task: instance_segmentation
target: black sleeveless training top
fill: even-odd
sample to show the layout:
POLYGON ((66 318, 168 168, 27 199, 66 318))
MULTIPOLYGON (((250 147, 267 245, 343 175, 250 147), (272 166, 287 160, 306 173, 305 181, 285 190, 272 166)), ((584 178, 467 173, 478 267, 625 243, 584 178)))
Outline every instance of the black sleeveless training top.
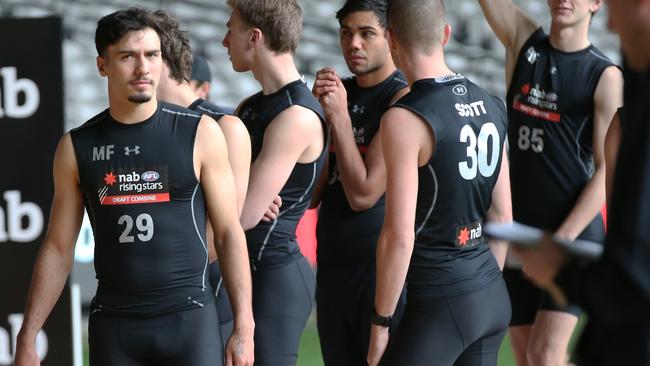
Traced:
POLYGON ((114 120, 107 109, 78 128, 70 131, 78 166, 80 183, 95 238, 95 266, 98 282, 97 292, 91 307, 91 311, 107 311, 129 315, 152 316, 198 306, 212 298, 207 275, 208 254, 205 241, 206 211, 203 192, 194 172, 193 157, 194 142, 200 115, 187 109, 158 101, 158 106, 154 114, 146 120, 135 124, 123 124, 114 120))
POLYGON ((189 109, 198 112, 198 113, 207 115, 213 119, 218 122, 225 114, 223 110, 219 107, 212 103, 201 98, 196 99, 188 108, 189 109))
MULTIPOLYGON (((383 194, 373 207, 361 212, 353 211, 348 202, 339 176, 334 143, 329 146, 329 180, 323 192, 317 227, 317 255, 319 268, 338 265, 355 265, 363 263, 375 263, 376 246, 384 219, 385 200, 383 194)), ((366 88, 358 86, 356 77, 345 78, 343 82, 348 98, 348 109, 358 149, 364 159, 369 146, 379 129, 381 117, 387 109, 398 91, 409 86, 400 71, 395 71, 388 78, 376 85, 366 88)))
MULTIPOLYGON (((253 270, 278 267, 293 261, 301 255, 296 239, 295 232, 297 224, 309 205, 311 197, 325 160, 327 149, 327 143, 320 156, 314 161, 310 163, 297 163, 279 194, 282 200, 282 205, 277 220, 270 222, 261 221, 253 228, 246 232, 249 254, 253 270)), ((297 80, 286 85, 274 93, 267 95, 260 92, 250 97, 240 106, 238 115, 248 129, 251 137, 252 161, 254 162, 261 150, 265 131, 268 126, 277 115, 295 104, 311 110, 318 116, 322 123, 325 132, 325 126, 322 108, 311 92, 302 80, 297 80)))
POLYGON ((395 106, 408 109, 422 118, 431 128, 435 137, 435 151, 427 164, 419 168, 415 231, 415 245, 407 277, 408 296, 432 298, 458 295, 478 290, 500 277, 500 270, 487 244, 487 239, 482 233, 482 226, 492 201, 492 193, 500 171, 503 145, 506 137, 506 111, 502 102, 462 76, 458 74, 441 78, 420 80, 413 83, 410 93, 396 102, 395 106))
MULTIPOLYGON (((516 221, 551 231, 557 230, 574 206, 584 188, 594 173, 593 152, 593 134, 594 92, 604 70, 614 64, 592 45, 581 51, 567 53, 556 50, 550 44, 548 35, 540 27, 524 44, 519 55, 507 96, 509 125, 508 134, 510 149, 510 173, 512 192, 513 216, 516 221)), ((603 219, 599 213, 579 237, 600 242, 604 240, 603 219)))

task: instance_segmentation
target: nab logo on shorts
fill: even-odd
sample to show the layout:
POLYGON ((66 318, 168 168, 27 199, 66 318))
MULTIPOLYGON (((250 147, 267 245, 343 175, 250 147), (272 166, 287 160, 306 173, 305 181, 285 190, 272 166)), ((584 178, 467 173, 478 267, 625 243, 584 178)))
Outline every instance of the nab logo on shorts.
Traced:
POLYGON ((24 119, 33 115, 38 109, 40 102, 40 93, 37 84, 32 80, 25 78, 17 79, 17 67, 0 67, 0 75, 2 78, 2 89, 0 89, 0 93, 4 98, 0 99, 0 118, 7 117, 17 119, 24 119))

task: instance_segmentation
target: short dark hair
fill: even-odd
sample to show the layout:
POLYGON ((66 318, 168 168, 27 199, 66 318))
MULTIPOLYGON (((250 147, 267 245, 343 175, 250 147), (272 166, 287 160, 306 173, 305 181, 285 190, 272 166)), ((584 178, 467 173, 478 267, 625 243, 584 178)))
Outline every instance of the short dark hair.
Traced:
POLYGON ((336 17, 340 25, 344 18, 353 12, 366 11, 372 11, 376 16, 381 27, 386 29, 387 25, 387 19, 386 15, 387 9, 387 0, 347 0, 341 9, 337 10, 336 17))
POLYGON ((445 23, 445 8, 443 0, 389 0, 387 13, 388 25, 389 30, 394 37, 401 42, 409 46, 420 50, 426 53, 430 53, 433 47, 443 39, 445 23))
POLYGON ((294 54, 298 46, 303 26, 303 13, 301 8, 296 0, 227 0, 227 4, 234 10, 239 12, 244 23, 250 27, 259 28, 264 35, 266 41, 265 45, 272 51, 279 53, 289 53, 294 54))
POLYGON ((162 57, 169 69, 171 78, 180 83, 184 81, 189 82, 191 78, 192 60, 192 52, 187 31, 182 30, 178 20, 167 12, 163 10, 158 10, 153 14, 158 18, 159 22, 162 57))
POLYGON ((197 54, 193 54, 193 60, 191 68, 191 80, 199 81, 201 86, 205 82, 211 82, 211 72, 210 67, 207 60, 203 57, 197 54))
POLYGON ((155 30, 160 36, 160 29, 156 18, 152 12, 140 7, 132 7, 127 9, 117 11, 103 17, 98 21, 95 36, 95 43, 97 52, 99 56, 103 56, 107 48, 111 45, 115 44, 129 32, 142 30, 149 28, 155 30))

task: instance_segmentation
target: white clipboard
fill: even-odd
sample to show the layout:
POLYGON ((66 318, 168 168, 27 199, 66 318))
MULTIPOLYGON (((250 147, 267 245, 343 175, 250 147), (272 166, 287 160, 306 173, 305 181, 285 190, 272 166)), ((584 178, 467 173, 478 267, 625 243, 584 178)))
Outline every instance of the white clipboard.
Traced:
MULTIPOLYGON (((485 223, 484 230, 487 235, 496 239, 510 241, 512 244, 525 247, 533 247, 539 244, 544 234, 544 230, 513 221, 506 223, 485 223)), ((573 241, 566 240, 554 237, 553 240, 569 254, 582 258, 594 260, 600 258, 604 249, 603 244, 587 240, 577 239, 573 241)))

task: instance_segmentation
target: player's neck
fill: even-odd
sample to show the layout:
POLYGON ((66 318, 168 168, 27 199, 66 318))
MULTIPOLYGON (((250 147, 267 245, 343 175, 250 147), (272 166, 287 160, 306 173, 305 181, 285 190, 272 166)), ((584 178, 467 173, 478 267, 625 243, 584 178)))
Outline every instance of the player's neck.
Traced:
POLYGON ((114 120, 124 124, 135 124, 146 120, 154 114, 158 106, 158 102, 155 94, 150 101, 143 103, 135 103, 131 102, 126 99, 115 100, 109 98, 109 113, 114 120))
POLYGON ((574 52, 582 50, 588 47, 590 44, 588 37, 589 27, 589 22, 588 19, 580 23, 568 26, 552 23, 549 35, 550 45, 557 50, 564 52, 574 52))
POLYGON ((416 80, 438 78, 454 74, 452 70, 447 66, 444 57, 444 53, 441 48, 433 51, 432 55, 426 55, 419 52, 415 52, 409 57, 403 57, 406 59, 406 63, 403 67, 402 71, 411 87, 416 80))
POLYGON ((159 98, 166 102, 174 104, 185 107, 189 107, 192 103, 198 99, 197 95, 194 93, 187 82, 182 82, 175 88, 174 93, 170 93, 170 95, 159 98))
POLYGON ((269 51, 263 54, 258 60, 252 70, 255 79, 261 84, 264 95, 272 94, 288 84, 301 78, 301 76, 296 67, 292 55, 288 53, 276 54, 269 51))
POLYGON ((356 80, 358 85, 363 88, 368 88, 376 85, 382 82, 388 78, 394 71, 395 73, 396 68, 389 54, 387 60, 381 67, 371 72, 362 74, 356 75, 356 80))

